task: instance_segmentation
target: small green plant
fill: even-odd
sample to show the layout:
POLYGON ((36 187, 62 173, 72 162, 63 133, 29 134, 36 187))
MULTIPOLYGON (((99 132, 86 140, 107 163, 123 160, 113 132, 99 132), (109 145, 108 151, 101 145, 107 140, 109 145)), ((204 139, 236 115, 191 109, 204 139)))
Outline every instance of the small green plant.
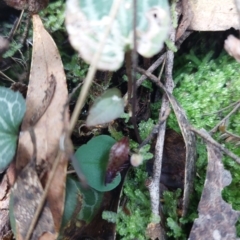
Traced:
POLYGON ((166 224, 169 229, 170 230, 166 233, 169 237, 173 237, 175 239, 186 239, 186 235, 185 235, 181 226, 180 225, 180 221, 178 213, 178 200, 181 195, 181 189, 177 189, 175 192, 165 191, 163 193, 164 204, 163 205, 163 211, 166 218, 166 224))
POLYGON ((151 208, 149 198, 149 194, 148 190, 145 185, 145 181, 147 178, 147 174, 145 170, 145 165, 142 166, 131 171, 127 177, 124 187, 123 191, 126 199, 126 205, 121 207, 120 208, 117 215, 117 232, 120 236, 122 240, 137 239, 142 240, 146 240, 145 231, 146 229, 151 217, 151 208))
POLYGON ((92 139, 86 144, 79 147, 75 154, 76 158, 72 161, 73 166, 78 174, 84 174, 89 185, 93 188, 97 190, 102 192, 109 191, 115 188, 119 184, 121 180, 121 176, 118 174, 114 180, 110 183, 105 185, 104 180, 108 162, 109 160, 109 155, 111 147, 117 142, 109 136, 105 135, 101 135, 92 139), (81 171, 82 173, 78 172, 81 171))
MULTIPOLYGON (((89 223, 95 215, 101 204, 103 196, 103 193, 99 192, 92 188, 86 188, 81 185, 78 180, 68 176, 66 184, 66 191, 65 200, 64 211, 62 219, 61 230, 62 233, 73 225, 74 230, 75 229, 78 221, 84 221, 85 223, 89 223)), ((57 239, 64 239, 62 235, 57 239)))
POLYGON ((44 22, 44 24, 46 28, 49 32, 53 33, 57 31, 65 31, 64 22, 64 17, 65 5, 66 5, 64 0, 58 0, 48 4, 47 8, 40 12, 40 15, 44 22))

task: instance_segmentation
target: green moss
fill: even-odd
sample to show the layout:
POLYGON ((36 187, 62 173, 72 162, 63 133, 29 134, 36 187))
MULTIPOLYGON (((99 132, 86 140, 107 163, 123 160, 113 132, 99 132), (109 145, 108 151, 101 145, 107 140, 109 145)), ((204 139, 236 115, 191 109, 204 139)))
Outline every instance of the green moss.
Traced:
POLYGON ((152 131, 154 126, 155 126, 155 121, 150 118, 146 121, 141 121, 139 124, 140 137, 144 140, 145 139, 149 136, 152 131))
MULTIPOLYGON (((204 57, 197 57, 192 50, 190 53, 184 56, 181 60, 185 64, 180 67, 181 72, 177 71, 175 72, 174 79, 177 86, 174 91, 174 95, 184 109, 191 124, 199 129, 204 128, 208 131, 212 129, 218 122, 232 110, 232 107, 222 111, 222 109, 239 100, 240 98, 240 87, 239 82, 240 72, 239 63, 225 53, 223 53, 216 59, 210 59, 213 53, 209 53, 204 57)), ((240 179, 240 166, 230 158, 224 157, 223 161, 225 165, 225 167, 231 171, 233 178, 232 184, 223 190, 223 196, 225 200, 231 204, 235 209, 240 210, 240 192, 238 191, 240 179)), ((192 202, 195 207, 191 210, 190 214, 194 215, 197 211, 196 206, 200 198, 205 179, 207 160, 207 154, 203 143, 199 140, 197 145, 198 159, 196 164, 197 170, 197 175, 195 181, 195 189, 197 197, 192 202)), ((229 120, 227 128, 231 133, 239 134, 240 130, 239 120, 240 118, 240 113, 235 113, 229 120)), ((225 145, 237 155, 240 156, 240 149, 229 143, 225 145)), ((177 124, 175 116, 171 113, 168 123, 173 129, 177 124)), ((219 133, 214 135, 219 142, 219 133)), ((238 225, 236 229, 240 228, 238 225)))
POLYGON ((128 176, 125 182, 124 189, 124 195, 127 200, 126 206, 124 206, 119 209, 117 221, 117 232, 121 240, 127 240, 131 239, 146 240, 145 231, 149 222, 150 222, 151 212, 149 192, 148 191, 144 184, 147 177, 147 173, 145 171, 145 167, 144 165, 139 168, 134 169, 128 176), (129 211, 129 215, 125 213, 125 207, 129 211))
MULTIPOLYGON (((209 131, 212 128, 225 116, 226 112, 216 112, 236 101, 240 99, 240 94, 239 75, 240 71, 239 64, 229 56, 223 53, 218 59, 208 61, 210 56, 205 57, 202 62, 199 58, 192 53, 184 57, 190 61, 185 65, 185 69, 182 68, 182 73, 174 76, 175 81, 179 84, 174 91, 174 95, 186 112, 189 120, 196 128, 204 128, 209 131)), ((236 118, 234 117, 232 124, 236 125, 236 118)), ((239 115, 237 119, 239 119, 239 115)))
POLYGON ((40 12, 40 15, 44 23, 45 28, 51 33, 53 33, 57 31, 65 31, 64 22, 65 15, 64 13, 65 9, 65 5, 66 5, 64 0, 58 0, 48 4, 47 8, 40 12))

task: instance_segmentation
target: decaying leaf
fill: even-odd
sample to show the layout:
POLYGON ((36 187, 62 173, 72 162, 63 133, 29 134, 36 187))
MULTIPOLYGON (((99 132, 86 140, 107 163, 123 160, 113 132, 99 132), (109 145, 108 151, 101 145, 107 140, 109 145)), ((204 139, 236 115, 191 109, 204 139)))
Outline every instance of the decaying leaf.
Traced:
POLYGON ((236 239, 236 230, 235 225, 240 215, 240 212, 233 210, 231 205, 227 203, 223 200, 221 195, 222 189, 230 184, 232 180, 230 172, 224 169, 221 158, 223 157, 220 150, 210 143, 207 143, 208 159, 208 164, 206 178, 200 202, 198 208, 199 216, 194 222, 190 235, 189 240, 207 239, 211 239, 232 240, 236 239))
MULTIPOLYGON (((25 239, 37 208, 40 203, 40 200, 43 193, 43 189, 35 169, 35 165, 32 160, 20 173, 17 180, 12 189, 10 200, 10 213, 11 223, 12 227, 15 232, 17 239, 25 239)), ((53 219, 51 212, 47 204, 43 208, 42 212, 39 217, 38 223, 35 228, 30 239, 35 240, 42 236, 45 232, 49 232, 53 234, 51 238, 55 238, 54 233, 55 233, 53 219)))
MULTIPOLYGON (((17 172, 21 172, 31 159, 33 154, 33 147, 28 130, 30 127, 34 127, 36 137, 37 155, 36 163, 40 168, 44 168, 44 176, 41 180, 42 187, 44 187, 51 171, 51 167, 57 155, 60 137, 64 128, 68 126, 68 112, 63 110, 68 98, 68 93, 66 84, 66 80, 60 56, 54 41, 45 29, 38 15, 33 15, 33 43, 32 58, 28 91, 26 101, 26 113, 23 120, 16 159, 16 166, 17 172), (50 87, 53 77, 56 82, 54 90, 50 87), (36 111, 41 112, 37 117, 36 111)), ((61 219, 64 207, 65 191, 66 173, 68 161, 64 155, 61 155, 60 163, 58 166, 48 193, 47 199, 53 218, 55 231, 58 233, 61 223, 61 219)), ((56 239, 50 236, 47 240, 56 239)))
POLYGON ((240 61, 240 40, 234 36, 233 35, 229 35, 227 39, 225 40, 224 47, 226 51, 227 51, 229 55, 234 57, 239 63, 240 61))
POLYGON ((113 180, 117 175, 117 173, 121 172, 124 168, 125 168, 130 164, 127 164, 129 152, 129 141, 127 137, 124 138, 116 143, 112 146, 110 151, 108 164, 107 167, 105 178, 105 185, 112 182, 113 180))
MULTIPOLYGON (((69 34, 69 38, 72 45, 86 62, 90 63, 94 54, 97 50, 99 43, 102 39, 110 20, 109 13, 114 0, 105 1, 105 0, 92 1, 80 0, 67 0, 66 19, 66 27, 69 34)), ((151 57, 160 51, 167 36, 170 24, 170 17, 168 3, 166 0, 156 1, 158 0, 146 0, 144 1, 137 1, 137 51, 145 57, 151 57)), ((125 51, 133 48, 133 1, 129 0, 122 0, 117 16, 113 23, 110 33, 105 44, 98 64, 98 68, 104 70, 117 70, 123 63, 125 51)))

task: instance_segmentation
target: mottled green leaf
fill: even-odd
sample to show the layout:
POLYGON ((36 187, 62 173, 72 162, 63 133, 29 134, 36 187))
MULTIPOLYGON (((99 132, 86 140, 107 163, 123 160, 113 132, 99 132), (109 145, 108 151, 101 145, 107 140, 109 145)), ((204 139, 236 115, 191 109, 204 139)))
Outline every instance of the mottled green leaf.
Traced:
MULTIPOLYGON (((110 10, 114 1, 112 0, 100 0, 96 1, 82 0, 67 0, 66 17, 66 26, 69 34, 69 38, 72 45, 81 55, 81 56, 86 62, 90 63, 94 54, 97 50, 99 43, 102 39, 110 20, 109 15, 110 10)), ((137 22, 136 26, 137 36, 137 50, 143 57, 151 57, 160 51, 167 36, 170 24, 170 16, 168 2, 167 0, 146 0, 142 1, 137 1, 137 22)), ((133 0, 123 0, 111 28, 110 33, 105 44, 98 64, 98 68, 104 70, 117 70, 123 63, 125 51, 133 48, 133 0)))
POLYGON ((87 223, 89 223, 96 213, 102 201, 103 193, 99 192, 94 189, 90 188, 86 188, 82 187, 78 180, 69 177, 67 178, 66 187, 65 204, 64 208, 64 212, 62 220, 62 228, 66 227, 70 221, 82 220, 86 222, 87 223))
POLYGON ((18 134, 18 130, 23 118, 26 108, 25 101, 22 96, 19 92, 14 92, 8 88, 0 87, 0 172, 4 171, 9 164, 12 160, 16 150, 16 146, 18 134))

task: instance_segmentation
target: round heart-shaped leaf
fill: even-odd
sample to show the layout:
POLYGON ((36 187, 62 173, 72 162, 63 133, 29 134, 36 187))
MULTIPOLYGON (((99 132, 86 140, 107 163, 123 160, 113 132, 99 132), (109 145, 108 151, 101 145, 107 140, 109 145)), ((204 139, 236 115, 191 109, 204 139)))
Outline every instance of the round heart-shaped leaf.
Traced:
POLYGON ((119 173, 114 180, 110 183, 105 185, 104 180, 105 182, 105 177, 107 165, 109 160, 109 155, 111 147, 115 144, 115 140, 109 136, 105 135, 101 135, 92 139, 86 144, 78 148, 77 152, 75 154, 75 158, 72 163, 77 173, 80 170, 85 177, 89 185, 93 188, 101 192, 109 191, 113 189, 121 182, 121 177, 119 173))
POLYGON ((18 130, 23 118, 26 108, 25 101, 22 96, 19 92, 15 92, 9 89, 4 87, 0 87, 0 172, 4 171, 9 164, 12 160, 16 150, 16 146, 18 134, 18 130))

